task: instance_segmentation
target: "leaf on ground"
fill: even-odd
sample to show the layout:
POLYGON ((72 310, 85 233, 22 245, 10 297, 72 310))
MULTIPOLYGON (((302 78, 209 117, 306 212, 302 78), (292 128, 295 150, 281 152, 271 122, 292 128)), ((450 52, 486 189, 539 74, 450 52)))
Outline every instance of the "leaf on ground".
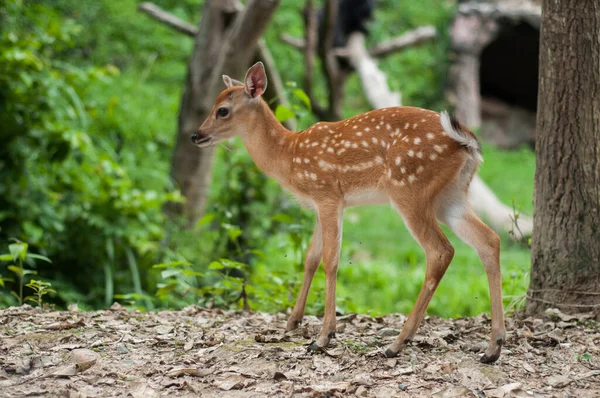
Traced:
POLYGON ((160 393, 156 390, 151 387, 145 382, 133 382, 130 386, 130 391, 128 395, 130 395, 134 398, 160 398, 160 393))
POLYGON ((197 368, 191 368, 181 367, 173 369, 166 373, 166 376, 171 377, 177 377, 183 375, 189 375, 193 376, 202 377, 212 374, 216 370, 213 368, 208 369, 202 368, 203 369, 197 368))
POLYGON ((574 380, 570 377, 565 375, 554 375, 546 378, 546 384, 547 384, 552 387, 557 388, 561 388, 565 387, 570 384, 574 380))
POLYGON ((78 321, 74 322, 56 322, 45 326, 43 327, 47 330, 64 330, 82 327, 86 326, 85 325, 85 323, 83 319, 79 319, 78 321))
POLYGON ((486 397, 501 398, 511 396, 513 391, 519 389, 522 385, 522 383, 517 382, 513 383, 510 383, 498 388, 487 390, 485 392, 486 397))
POLYGON ((286 334, 285 335, 277 336, 266 336, 263 334, 256 334, 254 338, 255 341, 261 343, 276 343, 287 342, 291 341, 290 336, 286 334))
POLYGON ((431 395, 431 397, 436 398, 452 398, 475 397, 475 395, 468 389, 464 387, 460 386, 454 386, 439 391, 431 395))
POLYGON ((221 390, 226 391, 233 390, 237 390, 245 388, 251 381, 240 375, 230 375, 226 377, 215 381, 214 386, 221 390))
POLYGON ((314 384, 302 390, 308 392, 316 392, 322 394, 327 394, 338 392, 346 392, 351 385, 351 383, 347 382, 324 382, 326 383, 314 384))

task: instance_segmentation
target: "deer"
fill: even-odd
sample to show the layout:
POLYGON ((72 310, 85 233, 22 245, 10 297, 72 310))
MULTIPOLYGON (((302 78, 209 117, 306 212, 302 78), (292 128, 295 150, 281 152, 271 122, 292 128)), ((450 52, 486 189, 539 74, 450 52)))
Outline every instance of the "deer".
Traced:
POLYGON ((396 339, 384 352, 385 357, 395 357, 413 337, 424 318, 429 303, 454 255, 454 249, 438 223, 444 223, 463 241, 476 251, 484 267, 488 279, 492 319, 490 340, 480 362, 493 363, 499 358, 505 339, 505 327, 502 301, 499 236, 477 217, 469 205, 467 191, 472 178, 483 159, 480 143, 472 132, 447 113, 406 106, 375 110, 336 122, 319 122, 300 132, 291 132, 280 123, 262 96, 268 86, 264 65, 260 61, 248 69, 243 83, 223 74, 226 89, 219 94, 210 113, 191 138, 193 144, 203 149, 239 135, 256 166, 297 198, 300 204, 316 212, 316 222, 304 261, 304 275, 296 301, 286 326, 286 332, 301 326, 308 294, 315 273, 322 261, 326 280, 324 316, 320 333, 309 347, 310 351, 324 350, 336 332, 336 283, 342 235, 342 218, 344 209, 353 206, 389 203, 400 215, 411 234, 424 250, 426 258, 426 275, 415 304, 396 339))

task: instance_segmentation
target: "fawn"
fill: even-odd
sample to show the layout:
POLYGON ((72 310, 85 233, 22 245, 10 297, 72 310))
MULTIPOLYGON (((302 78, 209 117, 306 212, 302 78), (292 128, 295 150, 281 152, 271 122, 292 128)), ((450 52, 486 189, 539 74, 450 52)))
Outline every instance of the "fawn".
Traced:
POLYGON ((474 134, 447 114, 413 107, 395 107, 367 112, 339 122, 320 122, 299 133, 289 131, 278 121, 266 102, 261 97, 268 84, 263 64, 259 62, 249 69, 243 83, 223 75, 227 88, 219 95, 210 114, 192 138, 193 143, 202 148, 239 135, 251 157, 260 169, 294 194, 302 204, 316 211, 316 222, 305 260, 303 281, 297 300, 285 330, 297 328, 303 319, 308 292, 315 272, 323 259, 326 282, 325 308, 322 331, 309 349, 316 350, 326 347, 336 331, 335 293, 342 232, 342 214, 346 207, 369 204, 390 203, 398 211, 413 236, 425 251, 427 264, 425 280, 414 307, 396 340, 384 351, 387 357, 395 356, 414 335, 424 316, 428 305, 454 254, 454 249, 436 221, 447 224, 462 240, 475 249, 483 263, 489 282, 492 318, 491 339, 481 361, 490 364, 498 359, 505 337, 499 257, 500 241, 499 236, 480 220, 470 208, 467 199, 467 189, 482 158, 480 145, 474 134))

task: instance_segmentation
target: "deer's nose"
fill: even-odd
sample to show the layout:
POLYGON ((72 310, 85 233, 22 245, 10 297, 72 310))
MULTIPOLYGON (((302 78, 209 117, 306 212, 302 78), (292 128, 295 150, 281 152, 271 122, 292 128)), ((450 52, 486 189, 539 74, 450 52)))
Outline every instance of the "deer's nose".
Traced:
POLYGON ((191 137, 192 142, 195 143, 198 141, 199 137, 200 137, 199 132, 195 132, 191 137))

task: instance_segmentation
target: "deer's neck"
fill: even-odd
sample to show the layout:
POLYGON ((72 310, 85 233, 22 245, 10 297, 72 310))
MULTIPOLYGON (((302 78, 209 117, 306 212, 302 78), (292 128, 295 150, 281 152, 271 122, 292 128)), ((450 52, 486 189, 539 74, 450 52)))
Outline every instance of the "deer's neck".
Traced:
POLYGON ((264 173, 285 185, 289 179, 291 154, 292 152, 290 145, 293 132, 288 130, 278 121, 266 102, 261 100, 254 119, 248 130, 242 137, 243 142, 254 162, 264 173))

